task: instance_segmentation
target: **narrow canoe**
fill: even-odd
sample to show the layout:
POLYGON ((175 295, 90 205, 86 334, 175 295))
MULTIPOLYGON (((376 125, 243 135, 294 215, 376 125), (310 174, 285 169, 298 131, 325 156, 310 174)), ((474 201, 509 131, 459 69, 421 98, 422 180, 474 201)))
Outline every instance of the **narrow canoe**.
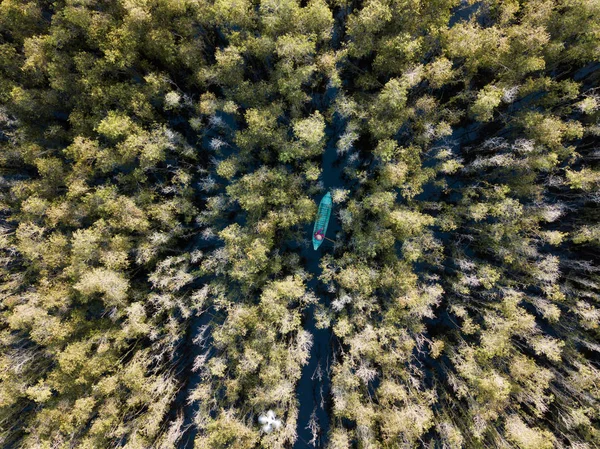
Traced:
POLYGON ((323 236, 327 235, 326 234, 332 208, 332 203, 331 194, 328 192, 322 199, 319 206, 316 219, 314 225, 312 238, 314 250, 317 250, 322 243, 323 243, 324 239, 319 241, 315 237, 315 235, 318 230, 322 231, 323 236))

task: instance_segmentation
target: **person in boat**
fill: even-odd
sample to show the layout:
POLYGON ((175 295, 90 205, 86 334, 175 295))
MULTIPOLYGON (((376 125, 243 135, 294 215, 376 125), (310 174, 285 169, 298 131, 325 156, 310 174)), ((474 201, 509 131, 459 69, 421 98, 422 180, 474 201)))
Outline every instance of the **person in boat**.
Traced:
POLYGON ((324 237, 323 231, 324 230, 320 229, 316 232, 315 233, 315 237, 318 241, 322 241, 324 237))

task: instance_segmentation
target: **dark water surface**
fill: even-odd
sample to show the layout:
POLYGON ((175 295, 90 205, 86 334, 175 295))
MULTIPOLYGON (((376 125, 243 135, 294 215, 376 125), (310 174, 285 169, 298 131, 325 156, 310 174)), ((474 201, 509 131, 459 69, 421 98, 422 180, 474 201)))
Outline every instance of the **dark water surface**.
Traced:
MULTIPOLYGON (((303 372, 296 391, 299 404, 298 426, 297 430, 298 438, 293 448, 297 449, 314 447, 320 448, 325 446, 327 434, 330 426, 331 390, 330 370, 334 353, 334 342, 331 328, 323 329, 317 329, 314 317, 315 306, 311 306, 304 314, 304 328, 313 335, 313 344, 308 364, 303 368, 303 372), (312 430, 308 427, 314 413, 313 421, 320 427, 314 439, 312 430)), ((311 243, 300 252, 306 271, 313 276, 306 286, 314 292, 321 304, 328 308, 333 296, 327 289, 326 285, 318 279, 322 272, 320 262, 322 255, 333 251, 334 247, 332 242, 325 240, 318 250, 314 250, 311 243)), ((328 143, 322 159, 322 181, 325 189, 323 193, 315 197, 315 202, 319 202, 323 195, 332 188, 343 188, 345 183, 342 179, 343 165, 337 159, 336 144, 341 131, 337 129, 328 129, 328 143)), ((341 229, 336 212, 337 205, 334 204, 326 236, 332 240, 336 240, 336 236, 341 229)), ((313 222, 305 226, 305 231, 307 238, 312 238, 313 222)))

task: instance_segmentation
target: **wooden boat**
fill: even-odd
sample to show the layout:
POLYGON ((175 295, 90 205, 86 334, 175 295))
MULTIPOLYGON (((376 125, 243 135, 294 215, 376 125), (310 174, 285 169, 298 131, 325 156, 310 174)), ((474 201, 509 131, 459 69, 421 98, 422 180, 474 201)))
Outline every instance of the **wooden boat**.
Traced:
POLYGON ((314 250, 318 249, 325 239, 325 237, 330 217, 332 208, 332 201, 331 194, 328 192, 322 199, 319 206, 313 230, 313 234, 312 238, 314 250), (317 233, 321 234, 323 238, 319 241, 316 237, 317 233))

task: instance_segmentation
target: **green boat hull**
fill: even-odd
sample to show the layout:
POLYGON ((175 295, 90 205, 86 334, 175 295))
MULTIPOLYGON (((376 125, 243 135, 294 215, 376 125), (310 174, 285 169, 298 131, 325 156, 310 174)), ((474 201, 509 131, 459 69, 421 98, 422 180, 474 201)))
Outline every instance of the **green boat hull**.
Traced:
POLYGON ((320 246, 323 243, 324 239, 319 241, 315 238, 315 234, 318 230, 322 230, 322 233, 325 237, 331 213, 332 207, 332 201, 331 194, 328 192, 322 199, 319 206, 316 219, 314 225, 312 238, 314 250, 317 250, 320 246))

